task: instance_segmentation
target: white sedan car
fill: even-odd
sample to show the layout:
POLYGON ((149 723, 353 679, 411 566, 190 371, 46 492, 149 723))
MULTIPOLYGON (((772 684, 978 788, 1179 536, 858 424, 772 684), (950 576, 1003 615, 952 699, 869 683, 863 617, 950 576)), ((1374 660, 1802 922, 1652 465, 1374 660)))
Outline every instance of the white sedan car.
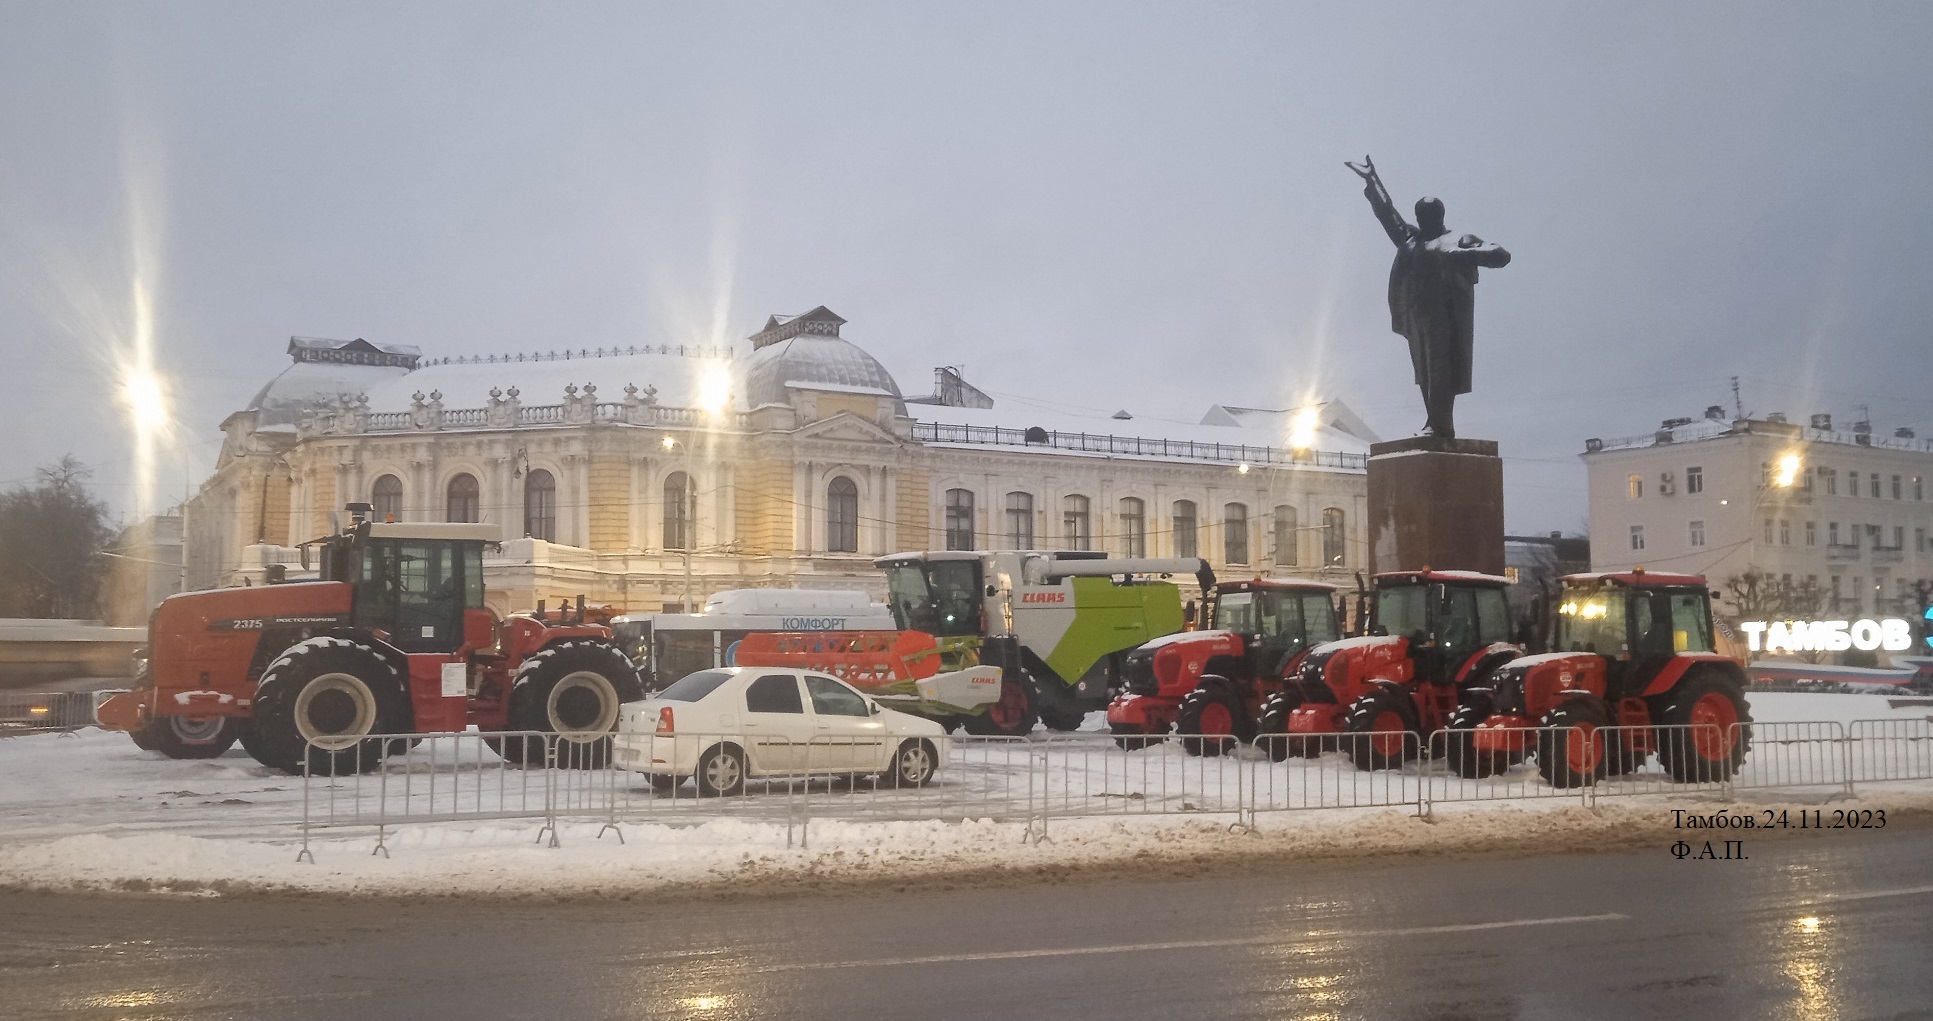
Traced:
POLYGON ((939 723, 885 708, 837 678, 806 670, 760 667, 736 667, 696 671, 642 701, 622 705, 612 753, 616 767, 647 774, 655 788, 669 791, 691 776, 701 797, 739 794, 747 778, 875 774, 894 786, 921 786, 930 780, 946 752, 945 730, 939 723))

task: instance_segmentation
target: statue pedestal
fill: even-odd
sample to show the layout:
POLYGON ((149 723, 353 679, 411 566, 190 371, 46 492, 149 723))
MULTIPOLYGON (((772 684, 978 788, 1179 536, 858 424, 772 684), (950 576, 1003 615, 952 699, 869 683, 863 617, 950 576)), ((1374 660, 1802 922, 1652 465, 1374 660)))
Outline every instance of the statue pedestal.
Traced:
POLYGON ((1418 437, 1372 444, 1367 464, 1368 535, 1372 564, 1376 572, 1422 569, 1463 570, 1502 575, 1504 568, 1503 472, 1496 441, 1455 438, 1418 437))

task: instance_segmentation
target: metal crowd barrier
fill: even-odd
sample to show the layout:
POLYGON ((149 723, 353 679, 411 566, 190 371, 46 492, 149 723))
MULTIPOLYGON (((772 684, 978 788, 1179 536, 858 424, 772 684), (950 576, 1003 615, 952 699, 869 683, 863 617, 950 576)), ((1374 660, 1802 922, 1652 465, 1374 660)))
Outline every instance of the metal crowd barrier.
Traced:
POLYGON ((599 823, 622 842, 626 825, 734 818, 785 825, 789 845, 807 846, 810 821, 1010 820, 1027 824, 1023 840, 1043 840, 1051 819, 1193 814, 1227 818, 1234 829, 1253 829, 1260 814, 1342 808, 1401 807, 1428 818, 1434 805, 1465 802, 1574 800, 1587 808, 1606 797, 1688 793, 1730 800, 1741 790, 1826 788, 1850 797, 1856 783, 1933 779, 1933 722, 1915 719, 1737 724, 1508 730, 1495 732, 1524 755, 1497 753, 1471 776, 1453 769, 1450 743, 1468 732, 1389 735, 1263 736, 1244 746, 1225 736, 1169 736, 1136 749, 1102 733, 928 739, 938 767, 924 785, 899 786, 883 766, 891 749, 864 737, 810 739, 684 732, 652 737, 645 747, 576 742, 535 732, 394 735, 363 741, 360 752, 380 752, 378 763, 351 754, 331 770, 329 757, 312 753, 304 779, 301 860, 313 861, 312 833, 345 826, 374 829, 374 853, 389 854, 388 836, 398 825, 459 820, 538 819, 537 840, 557 847, 560 818, 599 823), (723 797, 700 787, 691 774, 714 748, 736 754, 741 769, 766 771, 723 797), (1735 769, 1692 766, 1699 745, 1747 748, 1735 769), (1593 746, 1597 769, 1541 768, 1538 751, 1566 755, 1593 746), (650 775, 639 755, 659 760, 660 776, 650 775))
POLYGON ((34 692, 0 691, 0 737, 53 732, 70 732, 97 724, 96 711, 100 703, 117 691, 85 692, 34 692))

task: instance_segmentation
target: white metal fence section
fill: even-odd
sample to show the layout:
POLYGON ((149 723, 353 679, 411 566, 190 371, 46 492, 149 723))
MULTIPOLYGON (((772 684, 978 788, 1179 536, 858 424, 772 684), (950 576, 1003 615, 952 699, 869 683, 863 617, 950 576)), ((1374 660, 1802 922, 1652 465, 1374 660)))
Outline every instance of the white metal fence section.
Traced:
POLYGON ((311 839, 314 830, 350 827, 374 829, 375 843, 371 853, 388 856, 390 829, 406 823, 534 818, 543 820, 536 839, 556 845, 556 797, 553 791, 556 755, 554 736, 536 732, 468 732, 387 736, 364 740, 336 755, 313 746, 304 761, 300 860, 314 861, 311 839))
POLYGON ((1853 721, 1849 726, 1849 783, 1933 779, 1933 718, 1911 719, 1870 719, 1853 721))
POLYGON ((100 703, 116 692, 36 692, 0 691, 0 737, 52 732, 67 732, 95 725, 97 721, 95 713, 100 703))
POLYGON ((897 777, 893 757, 905 749, 858 738, 794 739, 682 732, 619 745, 573 742, 534 732, 397 735, 365 741, 362 750, 387 750, 379 764, 350 757, 331 770, 329 756, 313 751, 304 779, 301 859, 312 861, 311 832, 348 826, 374 829, 374 853, 389 853, 389 834, 397 825, 457 820, 538 819, 537 839, 555 846, 560 818, 602 823, 599 838, 633 824, 734 818, 783 824, 791 842, 805 844, 810 820, 986 820, 1026 822, 1026 839, 1044 839, 1051 819, 1199 813, 1251 828, 1260 814, 1339 808, 1404 807, 1426 817, 1435 804, 1569 799, 1587 807, 1606 797, 1683 793, 1730 800, 1740 790, 1827 788, 1850 796, 1856 783, 1933 779, 1933 724, 1919 719, 1683 726, 1495 729, 1480 737, 1469 731, 1261 738, 1246 747, 1225 736, 1178 736, 1147 742, 1095 733, 922 739, 938 769, 912 781, 897 777))

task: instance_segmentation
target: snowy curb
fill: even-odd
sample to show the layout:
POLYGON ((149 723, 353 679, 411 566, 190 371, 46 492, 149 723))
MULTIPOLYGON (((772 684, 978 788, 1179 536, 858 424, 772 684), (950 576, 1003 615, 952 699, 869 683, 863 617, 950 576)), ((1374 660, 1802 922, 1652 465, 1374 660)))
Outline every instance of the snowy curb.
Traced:
POLYGON ((317 864, 297 864, 292 843, 154 834, 119 836, 89 833, 0 849, 0 888, 215 896, 302 895, 532 899, 608 899, 642 895, 759 896, 865 888, 941 889, 1140 875, 1178 878, 1312 860, 1380 856, 1573 852, 1652 846, 1667 864, 1670 844, 1677 839, 1762 839, 1807 835, 1673 830, 1671 809, 1752 811, 1770 808, 1887 808, 1892 826, 1933 821, 1933 792, 1906 788, 1865 793, 1858 801, 1739 802, 1729 806, 1708 797, 1645 796, 1584 809, 1572 803, 1531 805, 1492 803, 1439 806, 1429 822, 1398 808, 1263 814, 1254 833, 1237 831, 1229 817, 1055 820, 1047 843, 1027 844, 1022 824, 984 822, 812 823, 810 849, 787 848, 785 826, 728 819, 683 826, 633 825, 624 827, 625 842, 598 836, 598 824, 565 824, 560 849, 537 846, 533 824, 434 825, 404 828, 392 837, 393 858, 372 857, 370 838, 339 838, 315 844, 317 864))

